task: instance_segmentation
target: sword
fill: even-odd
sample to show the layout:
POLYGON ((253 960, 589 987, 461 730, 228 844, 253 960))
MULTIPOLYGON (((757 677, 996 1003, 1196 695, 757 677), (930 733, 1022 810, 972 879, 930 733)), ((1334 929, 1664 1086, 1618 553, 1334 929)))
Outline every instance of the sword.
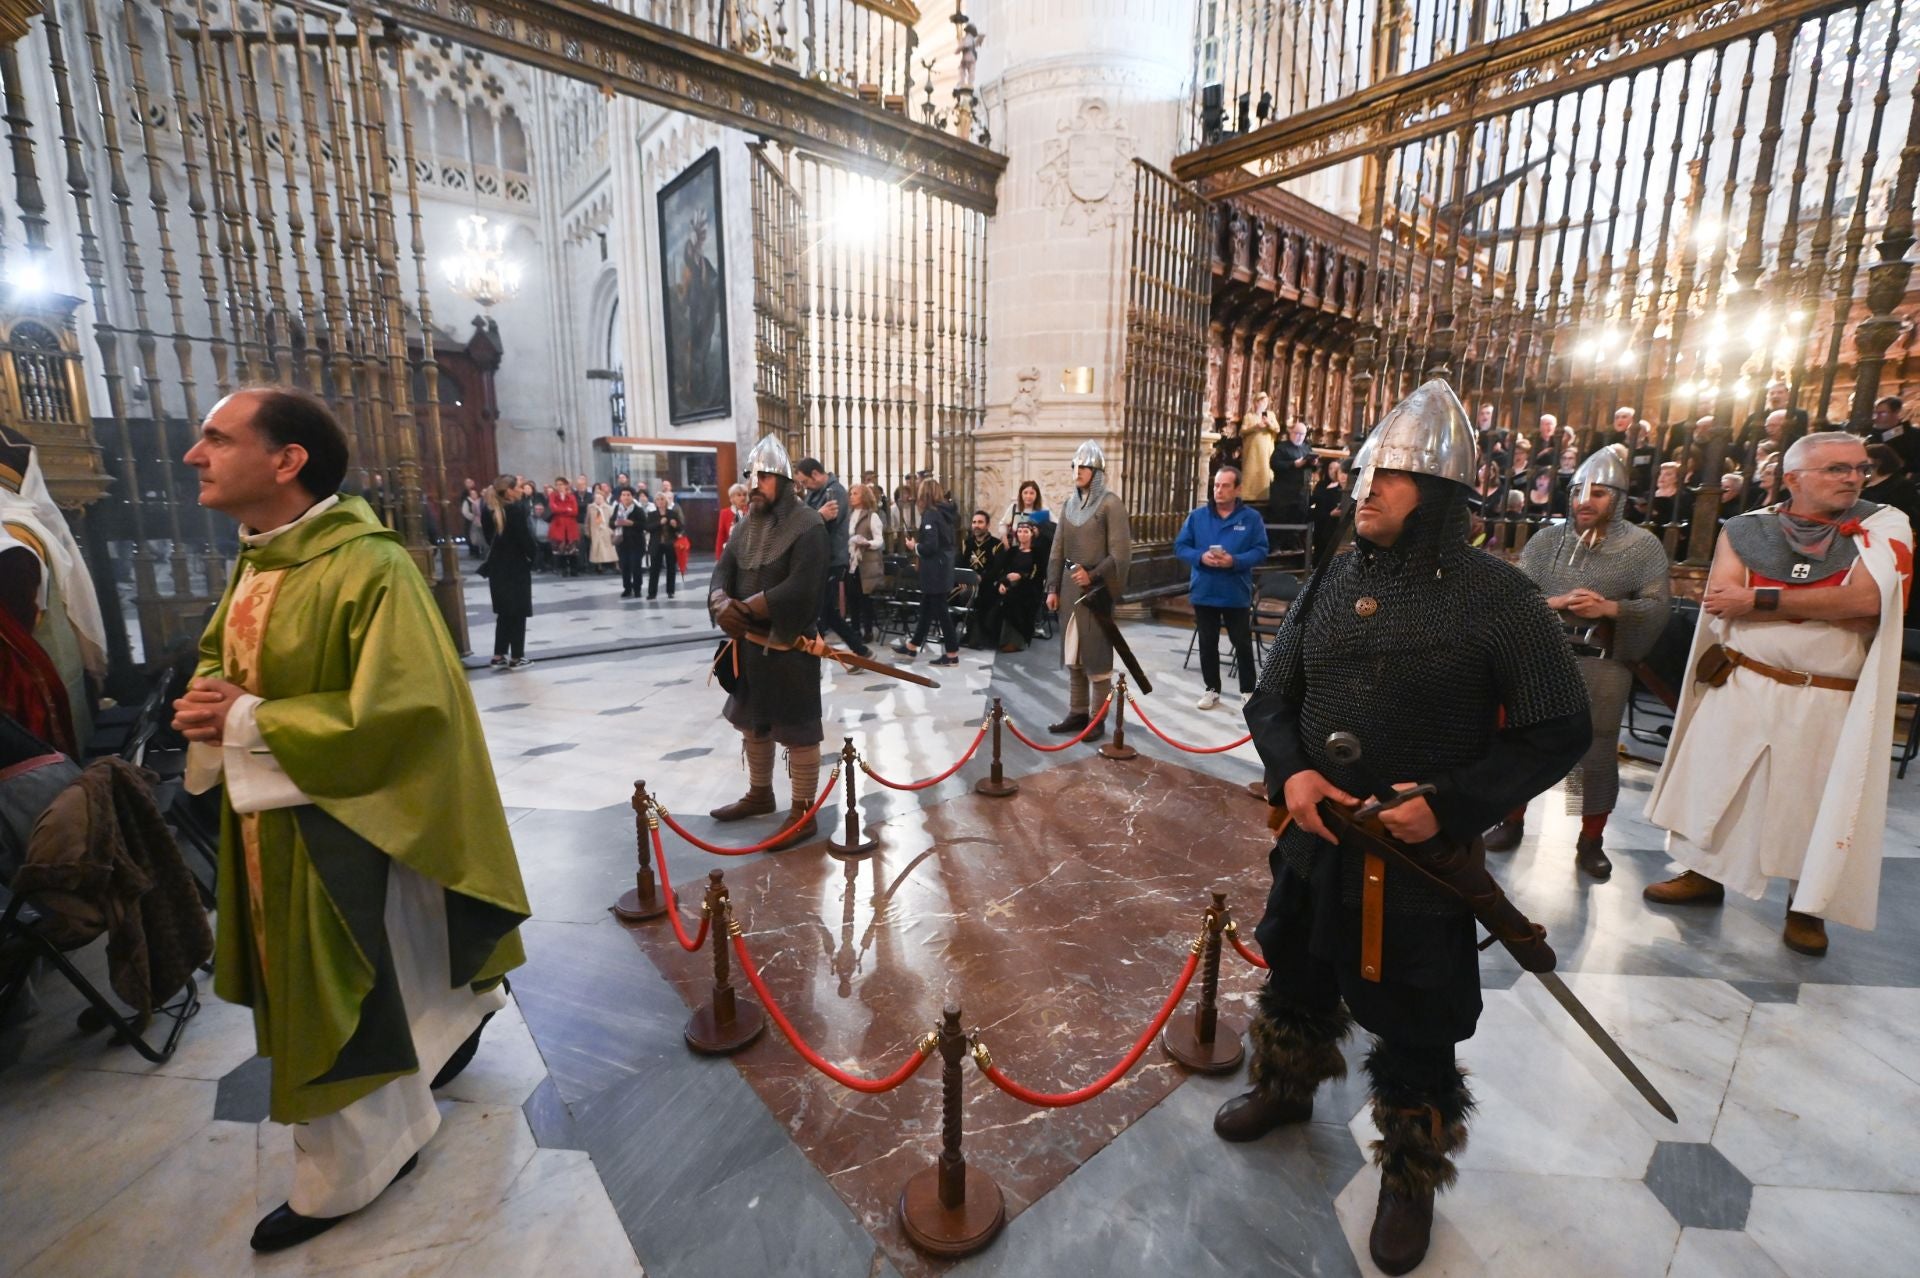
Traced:
MULTIPOLYGON (((1152 684, 1121 633, 1114 617, 1112 597, 1104 580, 1096 578, 1095 583, 1081 596, 1076 605, 1083 607, 1103 633, 1134 679, 1135 686, 1143 695, 1152 693, 1152 684), (1096 595, 1101 602, 1095 603, 1096 595)), ((1079 566, 1068 561, 1070 568, 1079 566)))
POLYGON ((1466 900, 1490 933, 1487 945, 1498 938, 1540 982, 1647 1102, 1669 1122, 1679 1122, 1673 1107, 1552 969, 1556 958, 1544 942, 1544 930, 1526 920, 1500 891, 1481 865, 1479 869, 1491 891, 1479 901, 1469 897, 1457 886, 1422 865, 1420 854, 1388 835, 1374 823, 1363 825, 1361 814, 1371 808, 1376 813, 1410 800, 1417 791, 1432 792, 1432 786, 1417 787, 1415 791, 1397 792, 1381 783, 1362 765, 1360 740, 1349 732, 1331 733, 1325 746, 1332 761, 1355 770, 1375 801, 1350 814, 1329 803, 1322 806, 1342 833, 1349 834, 1366 847, 1466 900), (1488 917, 1497 913, 1506 916, 1498 927, 1488 917))
POLYGON ((800 636, 788 644, 775 644, 768 635, 748 629, 743 637, 771 651, 797 651, 836 662, 846 669, 857 669, 881 674, 930 688, 937 688, 941 686, 937 681, 900 667, 857 655, 847 650, 827 644, 823 639, 800 636))

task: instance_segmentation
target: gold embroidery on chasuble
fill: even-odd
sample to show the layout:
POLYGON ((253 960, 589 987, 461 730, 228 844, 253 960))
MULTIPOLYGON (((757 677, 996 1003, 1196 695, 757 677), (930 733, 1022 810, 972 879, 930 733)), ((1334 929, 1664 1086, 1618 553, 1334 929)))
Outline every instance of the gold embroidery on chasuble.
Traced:
MULTIPOLYGON (((264 638, 271 609, 286 570, 258 571, 250 564, 244 566, 226 617, 222 646, 224 671, 228 679, 253 695, 262 696, 260 666, 264 638)), ((248 911, 257 957, 264 977, 267 962, 258 813, 238 814, 248 886, 248 911)))

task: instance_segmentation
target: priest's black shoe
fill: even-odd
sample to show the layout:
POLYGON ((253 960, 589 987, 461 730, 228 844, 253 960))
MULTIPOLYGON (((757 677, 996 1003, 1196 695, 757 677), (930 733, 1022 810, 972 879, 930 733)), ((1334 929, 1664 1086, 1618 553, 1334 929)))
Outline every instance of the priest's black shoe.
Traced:
MULTIPOLYGON (((250 1240, 251 1247, 255 1252, 268 1253, 283 1250, 314 1238, 347 1219, 351 1214, 332 1217, 310 1217, 294 1212, 287 1203, 283 1203, 259 1221, 250 1240)), ((407 1160, 395 1175, 389 1186, 408 1175, 418 1164, 417 1152, 407 1160)))
MULTIPOLYGON (((433 1079, 430 1085, 431 1089, 438 1090, 451 1082, 470 1064, 476 1053, 483 1032, 495 1013, 489 1012, 470 1035, 454 1052, 433 1079)), ((503 979, 503 988, 507 993, 511 993, 511 984, 503 979)))
POLYGON ((1245 1142, 1259 1139, 1282 1126, 1308 1121, 1312 1114, 1312 1101, 1283 1099, 1256 1088, 1227 1101, 1217 1110, 1213 1123, 1215 1133, 1223 1139, 1234 1142, 1245 1142))
POLYGON ((1070 735, 1078 733, 1090 723, 1090 716, 1083 712, 1070 712, 1064 719, 1056 723, 1048 725, 1048 731, 1053 734, 1070 735))
POLYGON ((1613 868, 1611 861, 1605 854, 1601 836, 1582 836, 1578 838, 1576 846, 1576 865, 1580 871, 1599 881, 1609 880, 1613 868))

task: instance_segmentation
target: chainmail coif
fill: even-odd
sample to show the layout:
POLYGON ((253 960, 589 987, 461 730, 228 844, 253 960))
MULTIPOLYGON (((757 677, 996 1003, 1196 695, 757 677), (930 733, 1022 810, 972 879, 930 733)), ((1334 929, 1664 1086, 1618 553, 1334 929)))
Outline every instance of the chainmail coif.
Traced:
MULTIPOLYGON (((1510 564, 1467 545, 1469 490, 1447 480, 1421 475, 1419 503, 1393 547, 1377 547, 1363 540, 1325 565, 1285 618, 1260 677, 1261 693, 1277 693, 1298 707, 1300 744, 1311 765, 1349 794, 1366 795, 1365 774, 1387 783, 1430 780, 1487 755, 1503 706, 1508 726, 1521 727, 1587 711, 1584 688, 1567 661, 1565 638, 1534 584, 1510 564), (1326 738, 1335 731, 1353 732, 1363 744, 1362 768, 1341 767, 1326 755, 1326 738), (1364 618, 1355 607, 1364 597, 1378 606, 1364 618)), ((1387 913, 1457 915, 1465 908, 1457 899, 1401 874, 1386 893, 1387 913)), ((1278 844, 1289 865, 1304 876, 1322 842, 1295 825, 1283 833, 1278 844)), ((1342 895, 1351 905, 1360 902, 1360 855, 1343 853, 1342 895)))

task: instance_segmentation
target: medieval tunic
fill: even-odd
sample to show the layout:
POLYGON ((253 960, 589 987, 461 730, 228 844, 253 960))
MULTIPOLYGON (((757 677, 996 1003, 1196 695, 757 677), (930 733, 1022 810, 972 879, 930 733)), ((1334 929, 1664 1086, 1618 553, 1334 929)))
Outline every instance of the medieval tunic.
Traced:
MULTIPOLYGON (((1445 838, 1466 844, 1505 813, 1558 781, 1588 747, 1589 725, 1585 690, 1558 624, 1528 580, 1510 565, 1466 546, 1465 488, 1421 477, 1459 491, 1430 520, 1424 503, 1390 549, 1360 544, 1326 565, 1286 616, 1245 716, 1264 764, 1269 803, 1283 807, 1286 780, 1311 768, 1350 794, 1368 795, 1368 783, 1432 782, 1438 791, 1429 801, 1445 838), (1336 730, 1357 734, 1365 751, 1360 767, 1339 766, 1326 754, 1327 737, 1336 730)), ((1275 883, 1256 935, 1273 969, 1273 985, 1285 1001, 1326 1010, 1343 998, 1356 1021, 1375 1034, 1402 1043, 1451 1044, 1472 1036, 1481 1008, 1475 921, 1461 900, 1387 868, 1380 981, 1360 975, 1361 850, 1325 842, 1295 824, 1283 831, 1269 857, 1275 883)))
MULTIPOLYGON (((801 636, 817 636, 816 620, 825 590, 830 554, 826 523, 785 485, 780 499, 765 509, 751 509, 723 550, 709 583, 710 614, 716 592, 744 603, 764 593, 773 645, 786 645, 801 636)), ((728 642, 717 659, 729 694, 723 713, 728 722, 751 736, 770 734, 774 742, 788 746, 818 745, 823 739, 820 659, 803 652, 771 650, 752 641, 728 642), (736 656, 738 676, 731 674, 736 656)))
POLYGON ((282 529, 244 536, 234 576, 201 642, 200 677, 224 677, 247 690, 230 711, 221 747, 196 746, 188 783, 199 790, 224 773, 215 988, 222 998, 252 1007, 259 1050, 272 1061, 270 1116, 298 1127, 291 1208, 308 1216, 344 1215, 370 1202, 439 1124, 428 1081, 487 1013, 504 1004, 499 978, 525 959, 516 929, 530 912, 469 687, 427 586, 397 539, 359 498, 328 498, 282 529))
POLYGON ((1105 633, 1092 621, 1083 618, 1077 605, 1084 595, 1066 566, 1069 561, 1086 569, 1096 580, 1105 582, 1112 601, 1117 604, 1124 590, 1131 556, 1129 517, 1118 495, 1104 488, 1104 474, 1097 471, 1094 483, 1084 494, 1078 491, 1068 497, 1050 553, 1047 592, 1058 594, 1063 627, 1063 664, 1083 667, 1090 679, 1105 679, 1112 671, 1114 653, 1105 633))
MULTIPOLYGON (((1622 717, 1632 686, 1632 667, 1645 658, 1662 635, 1670 613, 1669 592, 1670 562, 1657 536, 1616 516, 1608 522, 1604 537, 1589 545, 1570 521, 1553 525, 1528 539, 1519 566, 1548 599, 1584 587, 1619 603, 1619 614, 1611 620, 1612 639, 1608 657, 1580 655, 1576 659, 1588 691, 1592 716, 1593 741, 1567 787, 1567 810, 1576 816, 1609 813, 1616 807, 1619 785, 1618 743, 1622 717)), ((1590 624, 1568 613, 1567 623, 1579 626, 1590 624)))
POLYGON ((1751 512, 1728 522, 1726 536, 1746 566, 1750 585, 1779 585, 1784 590, 1833 588, 1863 571, 1872 575, 1882 603, 1874 635, 1824 621, 1702 617, 1687 664, 1691 673, 1707 645, 1716 642, 1781 669, 1859 680, 1854 692, 1787 685, 1740 667, 1717 689, 1686 679, 1667 757, 1650 797, 1647 820, 1670 831, 1667 849, 1676 862, 1753 898, 1763 895, 1770 877, 1796 878, 1793 909, 1848 926, 1870 930, 1876 920, 1894 708, 1899 679, 1904 605, 1912 568, 1913 532, 1901 512, 1862 501, 1845 519, 1858 533, 1837 532, 1823 560, 1810 560, 1788 547, 1775 510, 1751 512))

